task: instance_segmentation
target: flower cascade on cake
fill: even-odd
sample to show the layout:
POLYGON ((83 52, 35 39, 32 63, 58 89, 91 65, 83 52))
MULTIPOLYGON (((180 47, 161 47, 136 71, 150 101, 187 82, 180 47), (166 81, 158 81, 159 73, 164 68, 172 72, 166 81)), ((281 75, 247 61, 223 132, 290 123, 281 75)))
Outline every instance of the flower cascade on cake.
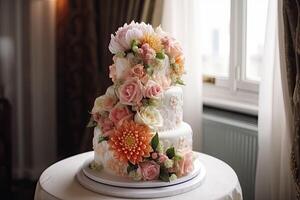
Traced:
MULTIPOLYGON (((146 181, 155 180, 171 181, 179 177, 187 174, 193 170, 192 152, 187 152, 177 151, 174 146, 169 147, 165 149, 160 139, 158 132, 163 125, 164 120, 159 109, 163 97, 166 90, 175 85, 184 84, 181 78, 184 73, 184 58, 182 50, 178 42, 166 33, 159 27, 154 30, 150 24, 132 22, 119 28, 115 34, 111 35, 111 39, 109 45, 109 49, 113 56, 113 64, 109 66, 109 77, 113 80, 113 85, 108 88, 105 94, 96 99, 91 113, 92 117, 89 126, 95 127, 101 131, 97 138, 97 143, 106 143, 108 151, 113 152, 113 156, 116 161, 112 164, 114 168, 118 168, 121 174, 132 178, 137 181, 142 180, 146 181), (122 166, 126 166, 126 172, 122 171, 122 166)), ((106 152, 101 152, 104 158, 106 152)), ((174 104, 174 100, 170 103, 174 104)))

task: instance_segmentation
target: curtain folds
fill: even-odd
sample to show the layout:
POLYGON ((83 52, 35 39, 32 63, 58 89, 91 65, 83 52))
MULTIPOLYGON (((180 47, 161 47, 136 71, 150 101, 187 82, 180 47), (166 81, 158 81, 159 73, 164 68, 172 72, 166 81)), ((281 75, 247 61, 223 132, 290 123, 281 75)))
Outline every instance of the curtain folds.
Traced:
POLYGON ((196 23, 199 19, 197 7, 198 7, 199 1, 195 0, 184 1, 180 0, 165 0, 164 2, 162 20, 162 28, 171 34, 174 38, 178 39, 181 44, 182 45, 185 57, 185 68, 187 73, 184 77, 185 86, 183 87, 184 95, 183 111, 184 115, 184 120, 190 124, 193 130, 193 148, 198 151, 201 149, 201 137, 202 131, 201 127, 202 111, 202 75, 199 57, 199 46, 200 42, 198 41, 199 27, 196 23))
POLYGON ((57 57, 57 123, 58 127, 57 142, 59 158, 61 158, 91 149, 92 131, 85 128, 90 116, 89 111, 92 108, 95 97, 104 93, 106 89, 111 83, 108 74, 108 67, 112 62, 112 56, 108 50, 108 46, 110 39, 110 34, 115 32, 118 27, 133 20, 140 21, 151 22, 153 17, 154 8, 156 5, 156 0, 100 0, 61 0, 57 2, 56 31, 57 39, 56 43, 57 49, 56 53, 57 57))
POLYGON ((292 130, 291 129, 292 137, 291 167, 294 179, 296 184, 297 198, 300 199, 300 65, 299 61, 300 55, 300 44, 299 40, 300 32, 299 30, 300 26, 300 5, 299 1, 293 0, 283 0, 282 11, 283 11, 284 39, 284 60, 286 65, 284 69, 286 73, 284 78, 287 80, 286 94, 285 98, 287 106, 290 110, 290 118, 292 130))
POLYGON ((286 68, 286 64, 284 55, 283 36, 285 32, 282 16, 282 0, 276 1, 269 1, 268 18, 267 22, 265 47, 264 56, 264 69, 261 81, 259 100, 259 106, 258 139, 259 143, 256 180, 256 192, 255 196, 257 200, 264 199, 280 200, 285 199, 290 200, 295 199, 295 191, 290 160, 292 139, 293 135, 291 116, 291 107, 287 98, 289 83, 293 80, 286 76, 289 72, 286 68))

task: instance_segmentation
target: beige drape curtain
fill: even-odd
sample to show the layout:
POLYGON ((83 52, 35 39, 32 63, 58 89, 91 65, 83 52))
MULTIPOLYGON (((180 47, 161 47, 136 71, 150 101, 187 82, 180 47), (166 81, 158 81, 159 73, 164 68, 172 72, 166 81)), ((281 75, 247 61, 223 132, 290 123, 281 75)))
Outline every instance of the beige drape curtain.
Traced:
POLYGON ((108 66, 112 64, 112 56, 108 49, 108 45, 110 40, 110 34, 114 33, 117 29, 125 23, 129 23, 133 20, 140 22, 143 21, 150 23, 155 20, 158 24, 160 13, 156 9, 162 1, 156 0, 87 0, 59 0, 57 3, 57 18, 56 22, 57 42, 56 40, 57 51, 56 55, 57 61, 57 121, 58 129, 57 140, 58 154, 60 158, 75 154, 81 151, 91 150, 91 146, 92 136, 91 129, 85 129, 90 116, 88 111, 91 110, 95 98, 105 92, 107 87, 112 84, 109 78, 108 66))
POLYGON ((296 0, 282 0, 283 23, 284 29, 283 39, 283 44, 282 46, 284 50, 282 53, 285 66, 283 71, 285 72, 283 77, 286 81, 285 100, 286 106, 289 110, 289 119, 291 127, 292 145, 291 154, 290 158, 291 168, 293 175, 297 193, 297 199, 300 199, 300 39, 300 2, 296 0))

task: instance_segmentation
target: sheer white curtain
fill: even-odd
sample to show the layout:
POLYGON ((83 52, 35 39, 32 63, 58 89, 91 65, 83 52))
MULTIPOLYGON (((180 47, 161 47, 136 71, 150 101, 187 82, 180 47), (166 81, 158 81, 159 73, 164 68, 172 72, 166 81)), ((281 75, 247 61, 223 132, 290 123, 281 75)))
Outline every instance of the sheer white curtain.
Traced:
POLYGON ((202 102, 202 76, 199 58, 199 48, 200 44, 198 40, 199 33, 199 29, 196 23, 198 18, 197 5, 200 2, 196 0, 182 1, 184 0, 165 0, 164 2, 162 18, 162 28, 167 32, 168 32, 181 43, 184 52, 185 58, 185 68, 187 73, 183 78, 186 85, 183 87, 184 93, 184 121, 190 124, 193 130, 193 135, 194 149, 199 151, 201 147, 201 131, 202 102))
POLYGON ((288 118, 289 112, 288 108, 284 104, 284 91, 287 91, 287 84, 283 77, 287 77, 284 75, 285 71, 284 63, 280 56, 283 52, 283 34, 282 13, 281 8, 282 0, 276 1, 269 0, 269 4, 267 25, 266 34, 266 41, 264 59, 264 72, 262 76, 260 89, 259 106, 258 138, 259 144, 256 180, 256 200, 273 199, 295 199, 294 194, 292 178, 290 169, 290 165, 291 136, 289 128, 290 126, 288 118))

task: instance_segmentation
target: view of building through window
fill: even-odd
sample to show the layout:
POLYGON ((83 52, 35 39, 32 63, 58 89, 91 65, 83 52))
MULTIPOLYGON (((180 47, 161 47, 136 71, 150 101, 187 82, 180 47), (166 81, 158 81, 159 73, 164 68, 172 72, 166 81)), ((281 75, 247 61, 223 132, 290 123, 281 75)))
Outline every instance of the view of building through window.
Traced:
POLYGON ((202 64, 203 74, 217 76, 228 77, 229 70, 230 36, 230 0, 201 0, 199 11, 200 15, 199 23, 201 31, 200 40, 201 44, 201 58, 202 64))
MULTIPOLYGON (((230 36, 230 21, 231 9, 231 0, 201 0, 199 11, 200 15, 199 24, 201 31, 200 39, 201 43, 201 57, 203 73, 205 75, 220 77, 229 77, 229 73, 230 39, 236 39, 231 37, 230 36)), ((240 50, 245 52, 239 52, 239 56, 245 55, 241 71, 243 72, 242 78, 249 80, 259 81, 262 70, 265 34, 267 13, 268 0, 245 0, 246 2, 247 9, 243 9, 247 12, 242 14, 246 16, 244 34, 246 36, 245 47, 240 50)), ((242 40, 237 42, 242 43, 242 40)))
POLYGON ((259 81, 260 79, 263 66, 263 59, 264 47, 265 35, 267 14, 268 0, 247 0, 247 29, 246 36, 247 34, 246 45, 246 79, 259 81))

